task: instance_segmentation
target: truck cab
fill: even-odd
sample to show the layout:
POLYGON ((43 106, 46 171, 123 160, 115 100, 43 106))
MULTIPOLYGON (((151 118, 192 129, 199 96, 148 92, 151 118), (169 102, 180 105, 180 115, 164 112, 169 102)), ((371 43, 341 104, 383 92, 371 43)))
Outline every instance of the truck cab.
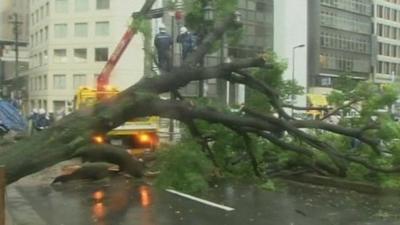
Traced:
MULTIPOLYGON (((158 135, 159 125, 159 117, 155 116, 150 116, 148 117, 135 118, 110 131, 106 134, 97 134, 92 137, 92 141, 99 144, 106 143, 126 148, 131 154, 138 156, 155 151, 159 145, 159 139, 158 135)), ((76 110, 94 106, 97 102, 98 91, 96 89, 88 87, 80 87, 77 92, 74 98, 74 109, 76 110)), ((107 98, 114 96, 119 93, 117 88, 110 86, 101 94, 107 98)))

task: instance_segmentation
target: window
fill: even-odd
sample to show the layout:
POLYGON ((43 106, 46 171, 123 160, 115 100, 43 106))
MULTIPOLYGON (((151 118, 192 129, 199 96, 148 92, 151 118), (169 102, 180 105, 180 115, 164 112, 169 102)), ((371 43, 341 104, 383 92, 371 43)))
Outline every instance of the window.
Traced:
POLYGON ((331 77, 321 77, 320 82, 321 82, 321 86, 326 87, 332 86, 330 85, 332 84, 331 77))
POLYGON ((67 62, 67 58, 66 49, 54 49, 54 62, 59 63, 63 63, 67 62))
POLYGON ((96 22, 95 29, 95 35, 98 36, 108 36, 109 34, 109 22, 96 22))
POLYGON ((88 24, 86 23, 75 23, 75 29, 74 33, 75 37, 87 37, 88 35, 88 24))
POLYGON ((47 2, 45 6, 46 14, 46 16, 49 16, 49 3, 47 2))
POLYGON ((47 90, 47 75, 44 75, 43 78, 43 89, 46 90, 47 90))
POLYGON ((95 61, 99 62, 100 61, 107 61, 108 59, 108 48, 95 48, 95 61))
POLYGON ((47 40, 48 40, 48 26, 45 27, 44 36, 45 34, 44 39, 47 40))
POLYGON ((75 11, 78 12, 84 12, 88 11, 89 7, 89 5, 88 0, 75 0, 75 11))
POLYGON ((41 44, 43 41, 43 29, 40 29, 39 38, 41 44))
POLYGON ((44 17, 44 8, 42 5, 40 8, 40 18, 43 19, 44 17))
POLYGON ((43 53, 43 63, 46 64, 48 63, 48 53, 46 49, 43 53))
POLYGON ((96 0, 96 9, 100 10, 103 9, 108 9, 110 8, 110 4, 109 0, 96 0))
POLYGON ((66 75, 64 74, 55 74, 53 78, 53 88, 56 89, 66 89, 66 75))
POLYGON ((74 49, 74 62, 86 62, 87 58, 87 49, 74 49))
POLYGON ((86 75, 84 74, 74 74, 73 77, 73 87, 74 89, 78 89, 79 87, 87 85, 86 84, 86 75))
POLYGON ((66 38, 67 36, 67 24, 55 24, 54 27, 54 32, 55 38, 66 38))
POLYGON ((58 13, 68 13, 68 0, 55 0, 55 12, 58 13))
POLYGON ((39 76, 38 81, 38 89, 41 90, 42 90, 42 78, 43 77, 39 76))

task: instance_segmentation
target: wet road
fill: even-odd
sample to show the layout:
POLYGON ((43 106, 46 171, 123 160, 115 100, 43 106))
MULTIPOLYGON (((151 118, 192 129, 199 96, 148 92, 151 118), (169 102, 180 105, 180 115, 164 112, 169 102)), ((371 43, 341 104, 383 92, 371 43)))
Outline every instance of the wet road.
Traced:
POLYGON ((163 190, 157 190, 143 182, 135 181, 128 181, 120 177, 112 180, 92 183, 86 182, 78 182, 52 187, 46 184, 25 185, 15 185, 10 187, 8 199, 8 208, 13 217, 31 217, 26 219, 31 224, 70 225, 126 225, 130 224, 141 225, 210 225, 242 225, 246 224, 263 225, 396 225, 400 224, 400 198, 368 196, 346 191, 291 183, 278 192, 271 192, 263 190, 255 186, 239 184, 228 184, 216 186, 207 193, 201 196, 208 200, 234 208, 234 211, 227 211, 209 206, 171 194, 163 190), (25 213, 22 201, 27 202, 35 213, 25 213), (20 196, 19 200, 16 196, 20 196))

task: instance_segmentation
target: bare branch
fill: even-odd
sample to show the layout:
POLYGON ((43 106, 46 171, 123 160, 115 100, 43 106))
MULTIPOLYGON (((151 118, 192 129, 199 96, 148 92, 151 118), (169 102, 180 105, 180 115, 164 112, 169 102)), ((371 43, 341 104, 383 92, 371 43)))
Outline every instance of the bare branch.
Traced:
POLYGON ((325 111, 327 111, 331 108, 325 107, 317 107, 313 106, 307 107, 296 106, 288 104, 283 104, 282 107, 287 108, 292 108, 292 109, 305 111, 312 110, 325 111))
POLYGON ((268 85, 256 79, 249 74, 245 71, 243 70, 236 72, 244 77, 240 77, 232 75, 227 76, 226 79, 232 81, 232 82, 236 82, 244 84, 254 89, 259 91, 270 99, 271 104, 275 109, 278 113, 281 116, 286 119, 292 119, 283 109, 279 100, 279 95, 277 91, 268 85))
POLYGON ((323 118, 320 119, 323 120, 324 120, 331 116, 336 114, 339 111, 345 108, 349 107, 354 104, 360 101, 359 99, 355 99, 353 100, 348 103, 336 108, 330 112, 326 114, 323 118))

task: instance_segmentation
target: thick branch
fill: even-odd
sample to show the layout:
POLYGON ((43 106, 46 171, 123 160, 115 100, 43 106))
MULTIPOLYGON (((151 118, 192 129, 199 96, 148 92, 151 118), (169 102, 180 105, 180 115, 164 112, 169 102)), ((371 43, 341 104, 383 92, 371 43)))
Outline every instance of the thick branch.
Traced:
POLYGON ((256 79, 249 74, 245 71, 241 69, 238 73, 243 77, 234 76, 233 73, 226 77, 226 79, 235 82, 244 84, 254 89, 259 91, 270 99, 271 104, 275 109, 278 113, 281 116, 286 119, 291 119, 291 118, 283 109, 279 100, 279 96, 278 92, 267 84, 263 83, 263 82, 256 79))

